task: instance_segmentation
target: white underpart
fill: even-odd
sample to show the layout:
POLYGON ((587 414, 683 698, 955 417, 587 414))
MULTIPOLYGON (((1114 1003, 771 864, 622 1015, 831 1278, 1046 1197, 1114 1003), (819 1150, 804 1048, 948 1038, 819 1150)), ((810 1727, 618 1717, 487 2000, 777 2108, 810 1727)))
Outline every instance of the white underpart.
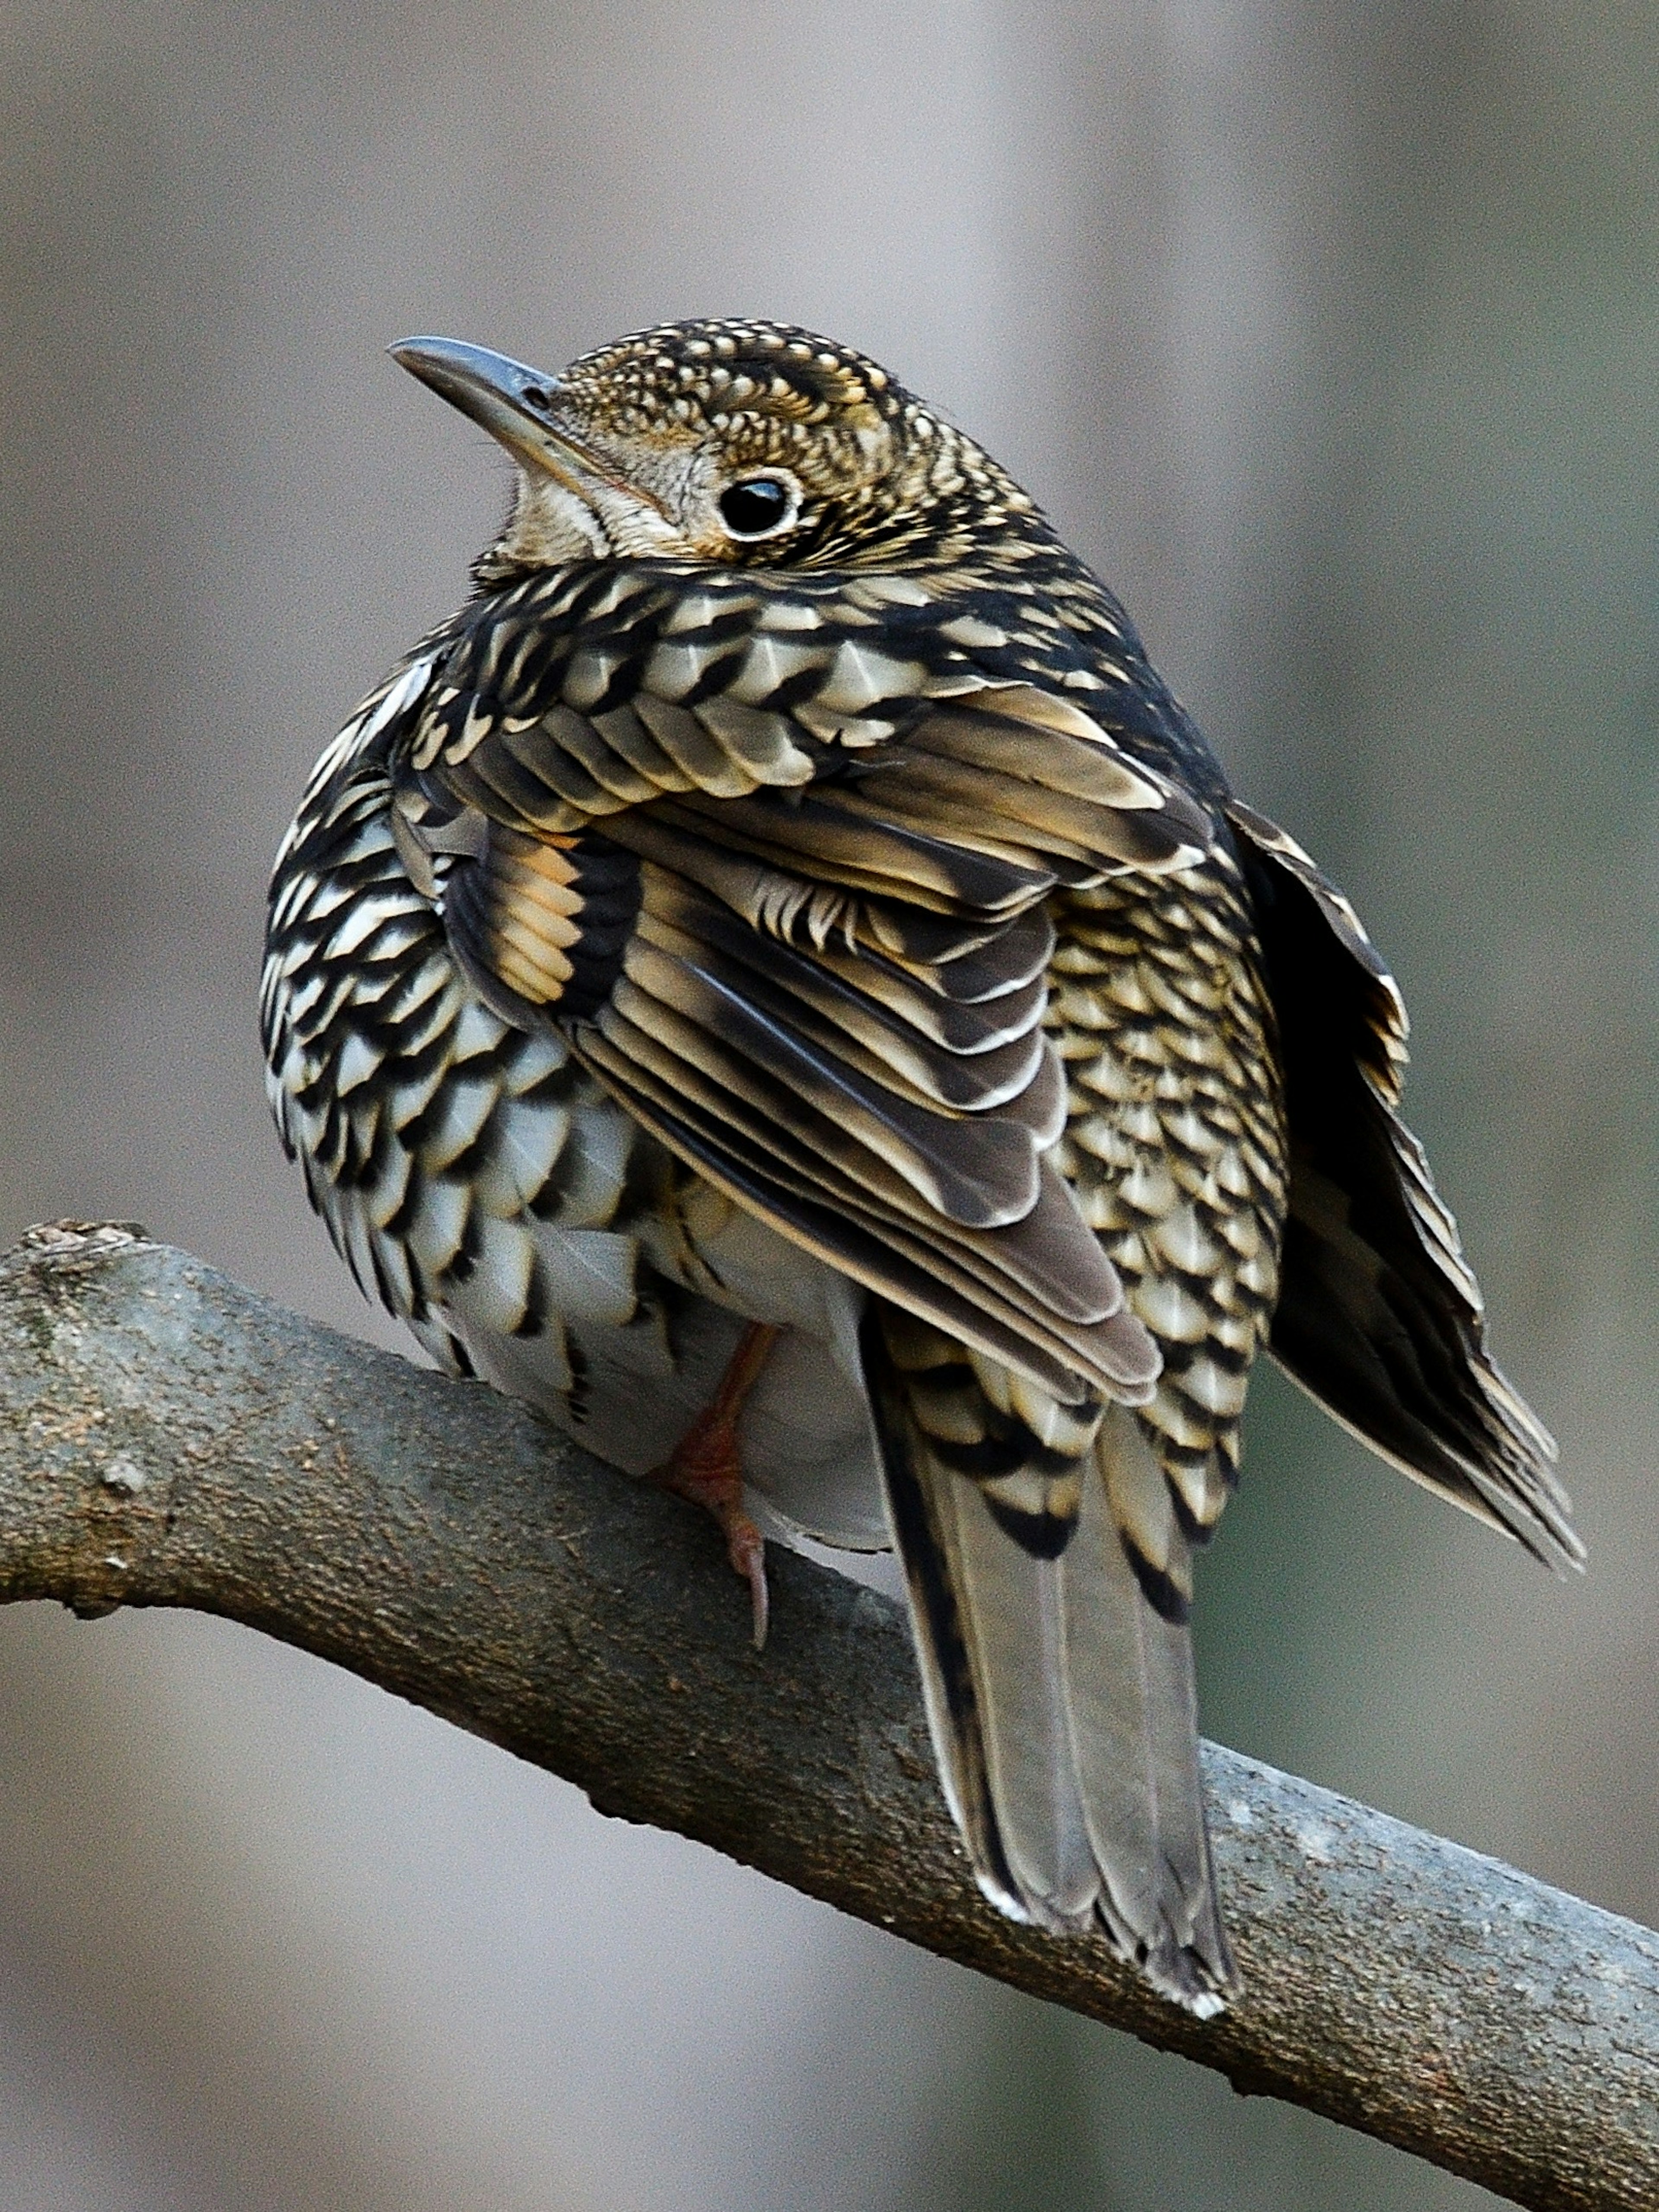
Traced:
POLYGON ((591 507, 568 488, 544 472, 521 468, 519 472, 514 509, 503 540, 503 550, 516 561, 552 568, 569 561, 604 556, 609 550, 603 530, 591 507))
POLYGON ((514 513, 503 540, 503 550, 516 561, 550 568, 576 559, 682 553, 689 550, 679 524, 670 520, 653 501, 597 479, 582 496, 545 471, 520 465, 514 513))
MULTIPOLYGON (((487 1325, 488 1291, 477 1278, 446 1301, 444 1319, 485 1380, 538 1406, 599 1456, 639 1475, 661 1465, 714 1395, 748 1320, 772 1322, 784 1329, 745 1407, 739 1431, 743 1463, 757 1517, 785 1534, 804 1534, 834 1547, 867 1552, 890 1545, 873 1427, 861 1376, 857 1337, 864 1297, 861 1288, 734 1206, 713 1237, 701 1235, 696 1281, 678 1267, 672 1271, 702 1294, 678 1326, 676 1361, 659 1330, 615 1325, 630 1304, 635 1254, 633 1238, 606 1231, 532 1224, 566 1331, 586 1369, 580 1419, 572 1420, 567 1401, 571 1376, 555 1340, 506 1336, 487 1325)), ((646 1246, 651 1259, 668 1272, 670 1255, 646 1246)), ((622 1112, 606 1100, 597 1114, 622 1112)))

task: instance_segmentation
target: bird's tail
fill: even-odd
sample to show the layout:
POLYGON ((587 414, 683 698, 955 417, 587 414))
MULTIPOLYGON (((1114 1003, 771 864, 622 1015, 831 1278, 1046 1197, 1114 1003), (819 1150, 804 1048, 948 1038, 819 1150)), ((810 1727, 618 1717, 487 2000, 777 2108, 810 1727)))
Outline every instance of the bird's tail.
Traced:
POLYGON ((1201 1796, 1192 1656, 1186 1619, 1189 1550, 1153 1449, 1131 1411, 1115 1405, 1065 1406, 912 1316, 873 1301, 865 1331, 865 1358, 879 1429, 893 1534, 904 1565, 930 1723, 947 1796, 984 1894, 1008 1915, 1063 1933, 1101 1924, 1161 1992, 1204 2016, 1220 2009, 1236 1977, 1218 1911, 1201 1796))

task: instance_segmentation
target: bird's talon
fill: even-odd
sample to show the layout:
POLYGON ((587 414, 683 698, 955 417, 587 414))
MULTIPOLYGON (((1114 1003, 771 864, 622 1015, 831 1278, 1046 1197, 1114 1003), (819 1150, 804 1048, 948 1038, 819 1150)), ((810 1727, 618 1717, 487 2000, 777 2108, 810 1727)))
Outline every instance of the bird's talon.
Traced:
POLYGON ((751 1598, 753 1647, 757 1652, 764 1649, 769 1621, 769 1593, 765 1562, 765 1540, 759 1529, 747 1516, 738 1511, 727 1525, 728 1556, 735 1571, 747 1579, 751 1598))

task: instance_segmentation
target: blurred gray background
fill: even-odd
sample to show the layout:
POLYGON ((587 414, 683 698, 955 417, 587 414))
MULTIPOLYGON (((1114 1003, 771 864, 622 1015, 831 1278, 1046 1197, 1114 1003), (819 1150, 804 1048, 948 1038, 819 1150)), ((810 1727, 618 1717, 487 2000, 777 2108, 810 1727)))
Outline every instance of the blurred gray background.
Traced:
MULTIPOLYGON (((1559 1432, 1593 1565, 1571 1589, 1370 1462, 1271 1376, 1257 1388, 1244 1491, 1206 1569, 1200 1624, 1207 1731, 1649 1920, 1659 1919, 1659 1521, 1649 1508, 1656 1388, 1655 916, 1659 900, 1659 225, 1656 6, 1492 0, 1450 9, 1383 1, 641 0, 614 4, 36 0, 0 11, 0 1234, 60 1214, 137 1218, 271 1293, 381 1340, 281 1162, 260 1094, 252 1006, 267 862, 315 753, 389 659, 454 602, 506 491, 499 456, 383 356, 410 330, 464 335, 550 366, 625 329, 673 315, 751 312, 816 325, 868 349, 986 440, 1121 592, 1247 794, 1304 838, 1352 892, 1401 975, 1417 1020, 1413 1106, 1487 1286, 1500 1355, 1559 1432)), ((0 1614, 0 2212, 1449 2212, 1493 2201, 1419 2164, 951 1970, 675 1839, 602 1820, 572 1791, 318 1663, 208 1620, 125 1615, 89 1627, 41 1607, 0 1614)))

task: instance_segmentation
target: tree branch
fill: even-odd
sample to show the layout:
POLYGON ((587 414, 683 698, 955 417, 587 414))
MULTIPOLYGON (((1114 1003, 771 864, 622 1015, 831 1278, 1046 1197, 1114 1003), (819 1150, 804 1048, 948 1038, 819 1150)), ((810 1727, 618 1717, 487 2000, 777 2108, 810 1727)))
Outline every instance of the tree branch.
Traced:
POLYGON ((1204 1758, 1222 1890, 1248 1988, 1226 2017, 1205 2026, 1161 2003, 1097 1942, 1059 1942, 1006 1923, 979 1899, 940 1802, 903 1619, 890 1602, 798 1557, 775 1555, 773 1641, 757 1656, 714 1529, 690 1509, 616 1475, 492 1390, 444 1380, 261 1301, 199 1261, 118 1228, 34 1230, 0 1265, 0 1600, 57 1598, 92 1616, 124 1604, 187 1606, 222 1614, 313 1650, 580 1784, 603 1812, 679 1831, 921 1945, 1225 2072, 1239 2089, 1299 2102, 1546 2212, 1650 2212, 1659 2190, 1659 1937, 1477 1855, 1212 1745, 1204 1758))

